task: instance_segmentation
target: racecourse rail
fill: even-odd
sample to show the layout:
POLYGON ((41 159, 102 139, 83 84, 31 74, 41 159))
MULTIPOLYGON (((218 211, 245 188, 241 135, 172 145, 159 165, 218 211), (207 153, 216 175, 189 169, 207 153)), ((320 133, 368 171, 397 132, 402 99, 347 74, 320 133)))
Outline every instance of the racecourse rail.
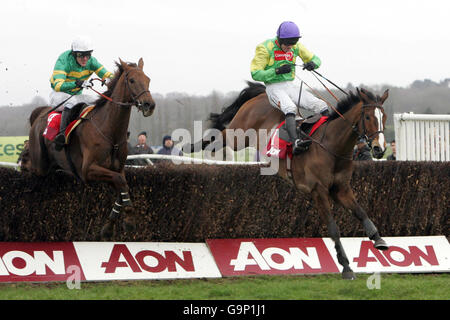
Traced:
MULTIPOLYGON (((170 155, 150 154, 143 154, 139 155, 131 155, 127 157, 127 160, 143 159, 146 160, 149 165, 155 165, 150 159, 159 160, 171 160, 177 164, 199 164, 222 165, 268 165, 268 162, 256 162, 250 161, 246 162, 238 161, 225 161, 206 159, 194 158, 183 156, 170 155)), ((2 166, 14 168, 18 168, 18 164, 14 163, 6 162, 0 162, 0 166, 2 166)), ((131 167, 138 168, 144 166, 130 165, 125 167, 131 167)))

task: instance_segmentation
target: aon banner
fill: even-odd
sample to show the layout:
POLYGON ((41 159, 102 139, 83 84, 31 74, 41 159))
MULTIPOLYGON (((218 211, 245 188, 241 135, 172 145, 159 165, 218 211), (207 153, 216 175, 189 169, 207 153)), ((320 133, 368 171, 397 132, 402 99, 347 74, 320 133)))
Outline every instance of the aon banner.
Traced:
MULTIPOLYGON (((15 282, 26 281, 30 282, 67 281, 71 280, 88 281, 207 278, 217 278, 229 276, 268 274, 306 274, 337 273, 343 270, 337 261, 333 241, 328 238, 278 238, 274 239, 209 239, 206 243, 114 242, 84 242, 44 243, 0 242, 0 282, 15 282)), ((450 272, 450 244, 444 236, 430 237, 384 237, 391 249, 382 252, 373 248, 373 243, 366 238, 341 238, 342 242, 354 271, 358 273, 371 273, 378 272, 401 273, 450 272)))

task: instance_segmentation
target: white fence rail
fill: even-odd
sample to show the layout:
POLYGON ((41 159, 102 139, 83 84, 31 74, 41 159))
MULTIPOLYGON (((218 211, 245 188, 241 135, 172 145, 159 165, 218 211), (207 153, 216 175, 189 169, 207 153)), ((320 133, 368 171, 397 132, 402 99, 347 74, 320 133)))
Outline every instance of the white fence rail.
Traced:
POLYGON ((17 168, 18 166, 18 164, 9 162, 0 162, 0 167, 3 167, 1 166, 6 167, 17 168))
POLYGON ((396 156, 397 160, 421 161, 450 161, 450 115, 430 115, 407 113, 401 114, 394 114, 394 120, 396 147, 396 156))
POLYGON ((131 155, 127 157, 127 160, 140 159, 145 159, 150 164, 154 164, 150 159, 171 160, 177 164, 200 164, 221 165, 266 165, 269 163, 263 162, 253 162, 247 161, 249 162, 235 161, 225 161, 206 159, 194 158, 183 156, 170 155, 148 154, 141 155, 131 155))
MULTIPOLYGON (((183 156, 170 155, 148 154, 144 154, 140 155, 131 155, 127 157, 127 160, 140 159, 144 159, 149 165, 153 165, 152 159, 165 160, 171 160, 177 164, 199 164, 222 165, 267 165, 267 162, 253 162, 231 161, 222 161, 207 159, 194 158, 183 156)), ((6 162, 0 162, 0 167, 2 166, 14 168, 18 168, 18 164, 14 163, 6 162)), ((127 167, 143 167, 141 166, 127 165, 127 167)))

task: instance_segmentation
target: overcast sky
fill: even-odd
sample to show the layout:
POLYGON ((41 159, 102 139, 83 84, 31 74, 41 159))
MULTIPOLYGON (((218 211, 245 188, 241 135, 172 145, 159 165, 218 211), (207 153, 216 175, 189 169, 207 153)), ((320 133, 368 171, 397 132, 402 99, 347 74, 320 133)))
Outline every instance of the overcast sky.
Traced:
MULTIPOLYGON (((240 90, 245 86, 245 80, 251 80, 249 68, 257 44, 274 36, 280 23, 288 19, 297 23, 303 36, 300 42, 322 59, 321 73, 342 86, 350 82, 355 85, 391 84, 397 86, 407 86, 414 80, 427 78, 437 82, 450 77, 450 1, 425 0, 379 0, 375 1, 355 0, 249 0, 154 0, 150 1, 132 0, 80 0, 72 1, 38 0, 1 0, 0 5, 0 105, 18 105, 29 102, 37 95, 47 99, 51 89, 49 81, 56 59, 63 51, 68 50, 74 37, 79 34, 89 35, 94 40, 94 55, 110 72, 115 70, 114 62, 121 58, 135 63, 141 56, 145 62, 144 70, 151 79, 150 90, 155 93, 165 94, 174 91, 200 95, 207 94, 214 90, 225 92, 240 90)), ((298 69, 298 75, 315 86, 314 77, 298 69)))

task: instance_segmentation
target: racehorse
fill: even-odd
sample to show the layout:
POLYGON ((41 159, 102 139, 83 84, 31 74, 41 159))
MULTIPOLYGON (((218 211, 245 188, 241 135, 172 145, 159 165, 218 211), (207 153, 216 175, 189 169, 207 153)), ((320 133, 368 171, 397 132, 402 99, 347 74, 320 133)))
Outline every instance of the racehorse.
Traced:
MULTIPOLYGON (((323 222, 327 224, 329 234, 335 243, 338 261, 343 267, 343 279, 354 279, 355 275, 349 265, 348 259, 340 240, 340 233, 331 211, 331 199, 340 204, 353 213, 362 224, 368 237, 374 241, 374 247, 380 250, 387 250, 389 245, 381 238, 377 229, 364 210, 357 202, 354 194, 350 185, 353 169, 352 164, 352 152, 358 138, 365 138, 373 149, 374 157, 382 158, 385 148, 385 144, 383 131, 386 119, 383 104, 388 97, 388 90, 381 96, 376 96, 370 92, 363 89, 357 89, 357 93, 350 93, 344 100, 340 101, 326 122, 314 132, 311 138, 313 142, 307 151, 295 156, 290 161, 288 156, 279 163, 278 174, 291 183, 298 189, 306 193, 310 193, 323 222)), ((229 123, 228 129, 241 129, 245 132, 250 129, 258 130, 269 130, 273 129, 284 120, 285 116, 281 110, 274 107, 270 104, 263 85, 249 82, 249 87, 243 90, 231 105, 223 109, 221 114, 211 114, 210 119, 213 123, 212 128, 221 130, 223 146, 230 146, 236 151, 241 148, 248 147, 250 139, 246 139, 245 144, 238 145, 236 135, 226 137, 228 132, 233 132, 224 128, 229 123)), ((211 142, 202 141, 202 150, 211 142)), ((256 147, 260 146, 258 133, 256 147)))
POLYGON ((91 181, 104 181, 110 183, 117 193, 117 197, 108 220, 102 229, 101 233, 104 238, 112 237, 114 223, 123 209, 126 213, 123 223, 125 228, 130 231, 135 229, 135 218, 132 212, 132 204, 124 171, 124 166, 127 155, 127 133, 132 105, 136 106, 142 112, 145 117, 151 116, 155 108, 155 103, 149 90, 150 79, 143 71, 144 62, 141 57, 137 65, 133 63, 126 63, 119 59, 120 63, 116 62, 117 70, 113 78, 107 85, 107 91, 95 102, 95 107, 70 134, 70 140, 63 151, 56 151, 53 142, 42 136, 47 124, 47 117, 51 107, 40 107, 33 110, 30 119, 29 147, 31 163, 31 172, 40 176, 47 175, 50 171, 59 168, 76 176, 84 183, 91 181))

